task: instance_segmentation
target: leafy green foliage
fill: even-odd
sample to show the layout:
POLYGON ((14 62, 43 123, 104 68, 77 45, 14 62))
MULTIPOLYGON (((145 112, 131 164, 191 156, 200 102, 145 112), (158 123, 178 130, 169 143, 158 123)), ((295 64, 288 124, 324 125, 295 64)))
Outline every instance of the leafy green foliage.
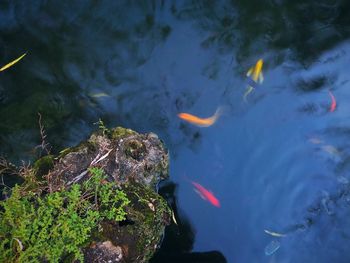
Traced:
POLYGON ((107 135, 109 134, 109 130, 105 125, 104 123, 100 118, 99 121, 93 124, 97 124, 100 130, 101 130, 103 135, 107 135))
POLYGON ((105 219, 120 221, 125 219, 125 207, 129 202, 124 192, 118 190, 114 182, 107 182, 106 177, 102 170, 97 167, 90 170, 91 177, 81 185, 77 184, 72 185, 69 189, 40 196, 32 192, 23 192, 23 187, 17 186, 13 187, 11 197, 4 201, 0 201, 0 262, 39 262, 43 260, 50 262, 58 262, 69 255, 82 262, 83 256, 80 248, 88 244, 92 230, 97 229, 101 221, 105 219))

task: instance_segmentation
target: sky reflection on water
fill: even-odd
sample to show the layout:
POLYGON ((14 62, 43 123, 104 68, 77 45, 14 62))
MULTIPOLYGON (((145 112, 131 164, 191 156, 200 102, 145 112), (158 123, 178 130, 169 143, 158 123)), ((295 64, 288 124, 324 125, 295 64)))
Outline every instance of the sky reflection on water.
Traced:
POLYGON ((101 117, 108 126, 124 126, 140 132, 156 132, 164 141, 171 155, 170 178, 160 190, 176 211, 179 227, 172 225, 167 230, 162 247, 154 262, 186 259, 190 262, 228 262, 348 262, 350 198, 349 186, 349 121, 348 62, 350 57, 348 1, 238 1, 234 4, 229 1, 148 1, 142 2, 72 1, 68 4, 42 1, 5 1, 0 4, 0 44, 0 63, 4 64, 28 50, 28 55, 17 65, 0 75, 0 152, 18 164, 21 159, 32 160, 38 156, 32 149, 40 142, 37 112, 42 114, 49 140, 56 152, 65 147, 75 145, 97 127, 93 124, 101 117), (177 117, 178 112, 188 112, 200 116, 210 116, 220 104, 226 107, 225 114, 211 127, 201 129, 184 122, 177 117), (247 70, 260 58, 264 59, 264 82, 251 93, 246 104, 242 99, 247 84, 245 76, 247 70), (200 199, 186 177, 212 190, 223 205, 219 209, 200 199), (271 256, 264 255, 265 248, 273 240, 280 241, 280 248, 271 256), (337 109, 330 114, 329 89, 337 99, 337 109), (265 234, 264 229, 288 234, 278 239, 265 234), (195 252, 217 251, 209 254, 189 254, 195 252), (323 142, 317 144, 310 142, 310 137, 323 142))

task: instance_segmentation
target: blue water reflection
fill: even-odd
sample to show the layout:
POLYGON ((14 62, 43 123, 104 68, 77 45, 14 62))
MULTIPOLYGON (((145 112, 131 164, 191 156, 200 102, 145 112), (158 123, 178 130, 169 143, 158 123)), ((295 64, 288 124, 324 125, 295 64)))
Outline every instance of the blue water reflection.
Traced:
POLYGON ((50 143, 58 151, 64 147, 76 144, 97 128, 93 124, 101 117, 108 126, 120 125, 141 132, 156 132, 164 141, 171 155, 170 179, 160 190, 175 210, 179 226, 171 225, 167 230, 163 244, 154 262, 233 262, 349 262, 350 201, 349 166, 350 155, 348 139, 350 132, 349 114, 348 63, 350 57, 348 1, 265 1, 183 1, 72 1, 68 3, 40 1, 5 1, 0 4, 0 63, 4 64, 28 50, 28 55, 19 64, 0 75, 0 152, 15 162, 35 159, 39 154, 33 150, 40 142, 37 112, 41 113, 50 143), (213 127, 199 128, 180 120, 176 115, 180 112, 188 112, 200 116, 211 116, 218 106, 225 106, 225 112, 213 127), (246 103, 242 98, 247 85, 246 72, 260 58, 264 59, 264 82, 249 95, 246 103), (212 206, 194 193, 190 179, 211 190, 220 201, 221 208, 212 206), (329 111, 330 103, 329 90, 337 100, 337 107, 333 113, 329 111), (263 230, 285 234, 285 237, 273 237, 263 230), (271 253, 265 253, 269 244, 273 244, 271 253))

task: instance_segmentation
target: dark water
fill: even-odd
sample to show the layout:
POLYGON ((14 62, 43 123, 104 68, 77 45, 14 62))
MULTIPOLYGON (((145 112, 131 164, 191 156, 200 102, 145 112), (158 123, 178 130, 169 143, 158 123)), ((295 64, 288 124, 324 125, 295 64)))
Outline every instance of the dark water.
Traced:
POLYGON ((27 56, 20 62, 0 75, 0 153, 18 164, 22 160, 33 160, 41 153, 34 148, 41 143, 38 122, 38 113, 42 114, 42 122, 54 152, 77 143, 97 128, 94 124, 100 118, 109 126, 124 126, 140 132, 156 132, 167 146, 171 157, 171 179, 161 185, 160 191, 174 208, 179 225, 168 226, 162 247, 152 262, 266 262, 270 263, 307 262, 350 262, 350 144, 349 67, 350 59, 350 1, 311 1, 263 0, 241 1, 22 1, 14 0, 0 2, 0 64, 4 65, 27 51, 27 56), (211 116, 218 106, 224 106, 225 112, 215 125, 207 128, 198 128, 182 121, 176 116, 180 111, 202 116, 211 116), (247 83, 245 73, 260 57, 265 61, 263 69, 265 81, 250 94, 246 103, 242 99, 247 83), (212 206, 195 193, 189 179, 211 190, 220 201, 221 207, 212 206), (330 113, 330 89, 337 100, 337 109, 330 113), (271 255, 266 255, 269 244, 279 244, 280 248, 271 255), (273 237, 263 230, 287 234, 283 237, 273 237))

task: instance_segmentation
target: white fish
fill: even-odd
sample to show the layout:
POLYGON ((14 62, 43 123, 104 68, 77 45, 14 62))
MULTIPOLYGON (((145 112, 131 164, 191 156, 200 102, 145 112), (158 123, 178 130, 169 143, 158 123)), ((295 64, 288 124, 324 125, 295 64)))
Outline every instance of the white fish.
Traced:
POLYGON ((264 232, 272 236, 277 237, 284 237, 288 235, 284 234, 283 234, 271 231, 264 229, 264 232))
POLYGON ((328 153, 332 155, 338 155, 342 154, 340 152, 335 146, 331 145, 325 145, 321 146, 321 149, 328 153))
POLYGON ((313 144, 320 144, 324 142, 320 139, 316 137, 310 137, 308 141, 313 144))
POLYGON ((178 224, 175 217, 173 210, 172 212, 172 217, 173 221, 177 226, 178 224))
POLYGON ((280 242, 277 241, 277 240, 273 240, 266 246, 264 251, 266 256, 269 256, 275 253, 280 247, 280 242))
POLYGON ((109 97, 111 96, 106 93, 102 92, 99 93, 97 93, 89 94, 89 96, 93 98, 98 98, 109 97))

